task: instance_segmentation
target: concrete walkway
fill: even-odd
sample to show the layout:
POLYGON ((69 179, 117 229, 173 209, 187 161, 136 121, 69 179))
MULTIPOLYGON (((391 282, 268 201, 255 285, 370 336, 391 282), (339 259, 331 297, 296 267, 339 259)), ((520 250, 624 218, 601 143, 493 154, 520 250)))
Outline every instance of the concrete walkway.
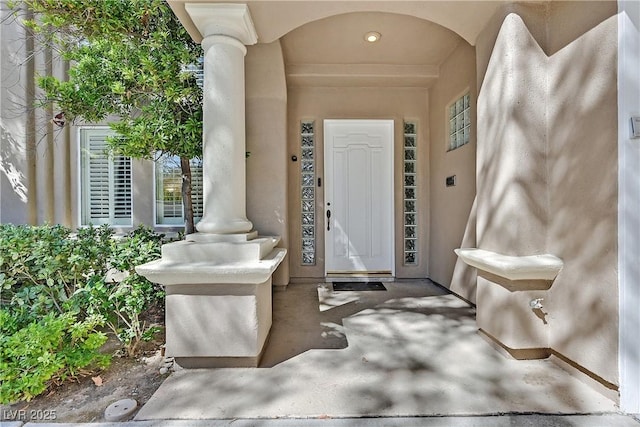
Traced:
POLYGON ((474 319, 474 309, 427 280, 386 283, 388 291, 351 292, 333 292, 328 284, 313 285, 301 284, 274 291, 274 321, 271 337, 260 369, 179 370, 170 376, 135 417, 138 426, 157 425, 197 425, 194 420, 208 420, 205 425, 261 426, 325 425, 338 426, 367 425, 483 426, 520 425, 639 426, 633 418, 618 414, 615 404, 548 360, 518 361, 505 358, 478 335, 474 319), (481 416, 519 413, 536 415, 481 416), (166 420, 190 420, 184 424, 166 420), (280 418, 305 418, 285 421, 280 418))
MULTIPOLYGON (((136 421, 117 423, 67 424, 51 424, 27 423, 23 427, 636 427, 640 426, 640 422, 635 421, 632 417, 618 414, 564 415, 529 414, 523 415, 480 416, 458 417, 420 417, 325 419, 244 419, 222 420, 202 420, 136 421)), ((22 423, 0 423, 1 427, 21 427, 22 423)))

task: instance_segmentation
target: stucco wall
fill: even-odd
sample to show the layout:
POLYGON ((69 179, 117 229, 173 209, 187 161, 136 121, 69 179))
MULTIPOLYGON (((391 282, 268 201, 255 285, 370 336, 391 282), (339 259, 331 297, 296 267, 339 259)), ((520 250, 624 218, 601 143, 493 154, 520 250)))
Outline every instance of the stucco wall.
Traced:
POLYGON ((430 262, 429 277, 436 282, 450 289, 470 301, 475 301, 475 270, 458 261, 453 249, 461 247, 475 247, 475 220, 470 215, 476 191, 476 125, 475 104, 476 98, 475 49, 465 42, 461 41, 456 49, 440 67, 440 78, 429 91, 430 109, 430 203, 430 262), (471 134, 469 143, 449 152, 449 126, 447 106, 467 92, 471 94, 471 134), (446 177, 456 175, 456 186, 446 187, 446 177))
POLYGON ((0 221, 16 223, 58 223, 69 224, 72 218, 70 189, 71 166, 68 148, 70 137, 68 130, 59 130, 51 121, 55 112, 51 109, 35 109, 34 102, 37 96, 34 74, 63 76, 66 70, 64 63, 56 59, 51 49, 38 45, 26 32, 19 21, 7 16, 11 11, 4 5, 2 9, 2 54, 0 58, 2 70, 0 126, 2 134, 0 169, 0 221))
POLYGON ((0 57, 1 76, 0 89, 0 223, 23 223, 36 215, 31 215, 28 199, 31 194, 28 187, 30 178, 27 171, 26 133, 27 117, 24 113, 24 109, 15 107, 16 102, 24 106, 26 70, 18 68, 18 64, 23 61, 27 54, 24 42, 24 34, 21 28, 14 22, 8 21, 4 23, 9 18, 3 1, 1 18, 3 23, 0 28, 0 47, 3 54, 0 57))
MULTIPOLYGON (((246 148, 250 155, 247 159, 247 216, 261 235, 273 235, 283 237, 279 247, 288 247, 287 176, 287 144, 286 140, 287 106, 287 95, 283 57, 280 41, 267 44, 249 46, 245 61, 246 89, 246 121, 247 137, 246 148)), ((274 285, 286 285, 289 281, 289 267, 286 258, 273 275, 274 285)))
POLYGON ((520 15, 513 13, 506 16, 500 27, 500 33, 493 47, 484 80, 480 88, 478 99, 478 166, 477 235, 479 247, 509 255, 529 255, 545 253, 545 232, 548 223, 547 184, 545 159, 546 151, 546 56, 526 27, 520 15))
MULTIPOLYGON (((300 157, 300 141, 299 128, 301 120, 316 120, 316 149, 319 154, 324 150, 322 127, 322 120, 327 119, 395 119, 394 185, 395 197, 396 277, 425 277, 428 273, 429 214, 428 210, 429 190, 429 149, 428 98, 426 89, 400 88, 290 87, 288 94, 288 137, 289 151, 286 156, 296 155, 300 157), (403 120, 413 120, 418 122, 418 183, 419 211, 419 266, 402 266, 402 144, 403 120)), ((289 199, 291 276, 296 278, 309 277, 324 277, 324 208, 323 191, 317 192, 316 215, 318 235, 317 240, 317 264, 313 267, 300 267, 300 180, 299 163, 289 160, 289 199)), ((319 178, 322 176, 324 164, 320 155, 316 163, 319 178)))
MULTIPOLYGON (((540 4, 513 5, 505 7, 479 37, 476 53, 480 89, 478 99, 478 172, 477 231, 478 247, 510 255, 526 255, 548 252, 560 257, 566 264, 549 291, 542 292, 549 348, 558 355, 586 369, 609 385, 618 383, 617 348, 618 331, 617 244, 617 124, 616 35, 616 2, 553 2, 540 4)), ((499 323, 514 321, 507 316, 517 315, 519 309, 493 300, 483 307, 479 293, 478 318, 488 319, 500 331, 499 323)), ((535 336, 540 326, 532 323, 523 326, 522 332, 535 336)))
POLYGON ((551 4, 549 32, 550 62, 548 77, 550 100, 548 104, 548 157, 550 226, 548 232, 548 250, 564 260, 566 264, 549 292, 549 304, 552 348, 612 383, 618 384, 617 352, 618 348, 617 213, 618 202, 617 193, 617 37, 616 2, 603 5, 567 3, 551 4), (569 21, 579 27, 572 32, 567 31, 569 21))

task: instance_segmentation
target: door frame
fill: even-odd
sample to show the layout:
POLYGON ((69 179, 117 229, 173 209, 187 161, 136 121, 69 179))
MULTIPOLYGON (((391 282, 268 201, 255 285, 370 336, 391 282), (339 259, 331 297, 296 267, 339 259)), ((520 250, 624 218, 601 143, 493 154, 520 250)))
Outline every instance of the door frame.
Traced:
MULTIPOLYGON (((390 190, 388 203, 389 207, 388 218, 389 224, 389 234, 388 238, 390 243, 389 266, 391 276, 395 277, 396 269, 395 255, 396 250, 395 209, 395 119, 323 119, 323 146, 324 171, 323 169, 325 183, 324 188, 324 205, 323 214, 326 222, 328 193, 330 188, 329 184, 329 175, 327 158, 328 146, 328 135, 331 133, 327 131, 328 126, 335 124, 346 125, 379 124, 391 127, 390 138, 386 140, 389 150, 389 155, 387 160, 390 170, 388 183, 390 190)), ((335 274, 348 276, 348 275, 371 274, 380 273, 377 271, 365 272, 361 271, 343 272, 328 272, 328 254, 330 238, 325 227, 324 236, 324 272, 325 276, 335 274)))

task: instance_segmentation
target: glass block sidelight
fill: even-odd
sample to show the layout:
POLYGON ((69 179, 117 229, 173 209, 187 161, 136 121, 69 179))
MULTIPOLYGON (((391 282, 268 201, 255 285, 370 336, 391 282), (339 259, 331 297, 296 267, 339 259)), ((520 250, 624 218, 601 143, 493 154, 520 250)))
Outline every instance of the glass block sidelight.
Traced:
POLYGON ((303 200, 302 203, 302 212, 305 213, 309 213, 309 212, 313 213, 314 211, 314 204, 312 200, 303 200))
POLYGON ((467 93, 454 102, 449 107, 449 145, 448 150, 450 151, 468 143, 470 139, 470 94, 467 93))
POLYGON ((305 265, 315 265, 315 252, 302 252, 302 264, 305 265))
POLYGON ((311 136, 313 140, 314 130, 314 122, 312 121, 310 122, 302 122, 301 125, 301 133, 303 136, 307 135, 311 135, 311 136))
POLYGON ((301 192, 303 201, 304 200, 309 200, 313 201, 315 198, 315 191, 314 187, 303 187, 301 192))
POLYGON ((303 213, 302 216, 302 224, 303 226, 307 226, 311 225, 311 226, 315 225, 315 215, 312 213, 303 213))
POLYGON ((410 175, 415 175, 415 162, 405 161, 405 162, 404 166, 405 176, 410 175))
POLYGON ((411 122, 404 122, 404 134, 407 135, 411 135, 415 136, 417 134, 416 129, 416 124, 411 122))
POLYGON ((302 186, 305 187, 313 186, 314 184, 314 174, 312 173, 303 173, 302 176, 302 186))
POLYGON ((316 245, 315 200, 315 183, 316 179, 315 156, 315 123, 312 121, 302 121, 300 125, 300 167, 301 187, 300 191, 301 197, 301 265, 306 266, 315 265, 316 245))
POLYGON ((403 179, 404 209, 403 240, 404 238, 403 253, 403 261, 404 265, 417 265, 418 262, 417 249, 417 179, 416 175, 417 171, 417 124, 413 122, 404 121, 404 174, 403 179))

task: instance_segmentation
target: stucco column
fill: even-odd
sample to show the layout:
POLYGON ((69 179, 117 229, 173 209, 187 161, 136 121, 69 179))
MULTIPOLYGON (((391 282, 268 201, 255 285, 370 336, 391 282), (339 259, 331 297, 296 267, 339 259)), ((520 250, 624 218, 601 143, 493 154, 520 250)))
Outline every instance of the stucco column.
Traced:
POLYGON ((202 44, 204 51, 203 127, 203 217, 196 227, 200 232, 225 234, 249 232, 253 225, 246 219, 245 122, 244 58, 246 52, 246 46, 236 39, 228 36, 212 35, 204 38, 202 44))
POLYGON ((204 66, 203 137, 204 216, 197 226, 199 233, 190 234, 183 240, 162 245, 162 258, 136 267, 136 271, 151 281, 166 286, 166 329, 167 355, 174 357, 177 364, 189 368, 244 366, 257 367, 264 350, 272 323, 272 275, 286 255, 286 249, 277 248, 280 237, 258 236, 246 218, 245 157, 245 84, 244 67, 245 45, 257 43, 257 37, 246 5, 193 3, 184 6, 201 35, 205 56, 204 66))
POLYGON ((252 224, 246 217, 245 100, 245 84, 244 61, 247 44, 256 44, 257 38, 246 4, 219 4, 193 3, 184 6, 203 37, 202 44, 204 52, 203 125, 203 217, 196 227, 199 232, 218 234, 237 234, 250 232, 252 224))

